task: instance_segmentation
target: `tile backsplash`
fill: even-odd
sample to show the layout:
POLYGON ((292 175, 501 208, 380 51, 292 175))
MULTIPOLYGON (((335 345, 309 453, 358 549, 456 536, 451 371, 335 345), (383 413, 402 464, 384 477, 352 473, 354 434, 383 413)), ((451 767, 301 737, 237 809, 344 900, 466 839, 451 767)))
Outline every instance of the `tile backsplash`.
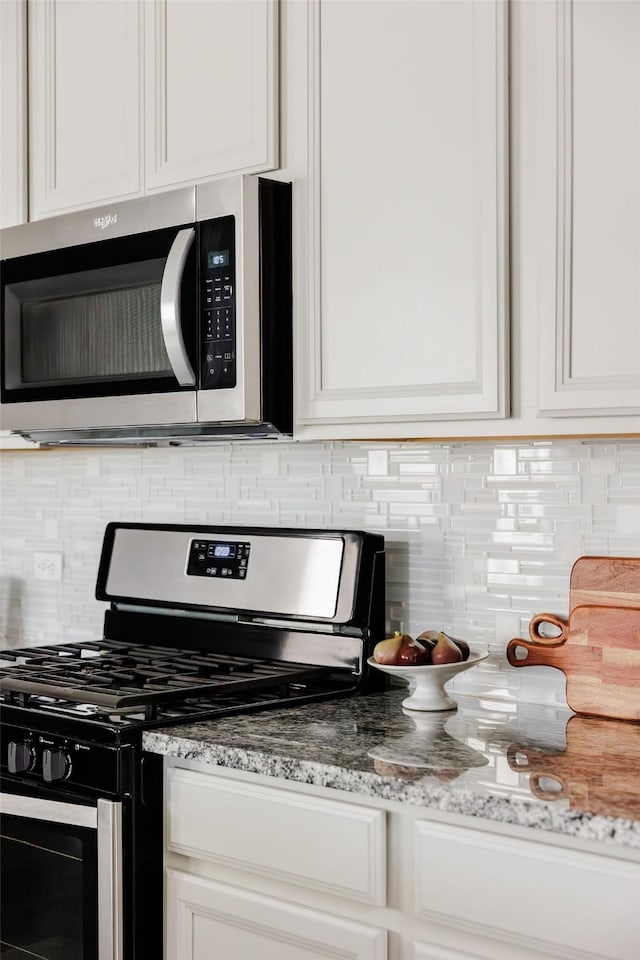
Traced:
POLYGON ((563 675, 550 668, 512 669, 503 656, 508 639, 526 635, 530 617, 541 610, 567 614, 570 566, 580 555, 640 556, 640 440, 555 441, 440 443, 325 443, 251 442, 177 448, 10 451, 0 456, 0 635, 8 646, 25 646, 101 635, 104 604, 94 600, 95 579, 104 528, 107 521, 190 522, 364 529, 384 534, 387 548, 387 628, 417 633, 426 628, 443 628, 489 649, 490 659, 455 681, 459 690, 498 699, 564 705, 563 675), (35 552, 62 554, 62 582, 36 580, 33 576, 35 552))

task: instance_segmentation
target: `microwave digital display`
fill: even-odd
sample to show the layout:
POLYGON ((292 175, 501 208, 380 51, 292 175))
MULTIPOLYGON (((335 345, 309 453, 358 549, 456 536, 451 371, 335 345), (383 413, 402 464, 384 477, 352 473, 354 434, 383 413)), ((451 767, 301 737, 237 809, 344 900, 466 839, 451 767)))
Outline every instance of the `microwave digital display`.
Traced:
POLYGON ((229 265, 229 250, 224 250, 220 251, 208 251, 208 266, 210 269, 229 265))

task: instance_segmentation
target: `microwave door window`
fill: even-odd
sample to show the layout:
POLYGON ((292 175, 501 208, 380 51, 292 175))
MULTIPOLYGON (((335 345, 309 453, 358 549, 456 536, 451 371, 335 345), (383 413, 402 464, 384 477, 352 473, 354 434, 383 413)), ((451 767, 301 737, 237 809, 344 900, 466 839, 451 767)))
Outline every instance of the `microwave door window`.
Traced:
POLYGON ((164 258, 112 268, 92 270, 12 284, 6 289, 7 324, 20 333, 6 344, 20 354, 11 361, 11 369, 19 371, 19 381, 14 387, 42 387, 51 385, 99 383, 103 381, 136 380, 140 378, 170 376, 171 368, 164 344, 160 319, 160 293, 164 258))
POLYGON ((158 318, 160 314, 160 283, 155 283, 64 298, 26 302, 22 308, 22 377, 24 385, 83 382, 170 375, 171 371, 158 318))

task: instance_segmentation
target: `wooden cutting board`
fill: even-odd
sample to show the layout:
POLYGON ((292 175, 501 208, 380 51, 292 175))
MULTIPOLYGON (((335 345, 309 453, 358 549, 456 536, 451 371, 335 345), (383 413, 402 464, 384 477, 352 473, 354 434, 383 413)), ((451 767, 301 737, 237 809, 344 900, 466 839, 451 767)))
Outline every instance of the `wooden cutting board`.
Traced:
POLYGON ((638 771, 640 767, 640 725, 617 720, 574 716, 568 721, 566 735, 566 748, 564 752, 527 744, 512 743, 507 750, 507 759, 512 771, 530 773, 530 789, 537 798, 550 801, 568 799, 570 808, 580 812, 640 820, 640 789, 638 783, 638 771))
POLYGON ((570 580, 569 615, 577 606, 590 605, 640 608, 640 558, 596 557, 581 557, 573 564, 570 580))
POLYGON ((515 667, 544 665, 558 668, 566 674, 566 696, 569 707, 578 714, 634 720, 640 720, 640 608, 593 606, 574 607, 563 636, 555 640, 546 639, 542 642, 517 639, 509 641, 506 652, 509 663, 515 667), (517 651, 526 652, 526 658, 518 658, 517 651))

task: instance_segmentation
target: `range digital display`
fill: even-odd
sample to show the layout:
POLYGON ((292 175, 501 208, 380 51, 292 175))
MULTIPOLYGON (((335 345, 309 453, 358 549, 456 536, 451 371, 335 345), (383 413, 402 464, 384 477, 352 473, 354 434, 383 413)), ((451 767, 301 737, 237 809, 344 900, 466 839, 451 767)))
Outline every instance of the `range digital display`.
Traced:
POLYGON ((250 551, 250 544, 246 542, 235 542, 204 540, 193 540, 190 545, 186 575, 191 576, 238 579, 242 580, 246 578, 250 551))
POLYGON ((234 545, 218 543, 213 546, 212 553, 213 557, 218 558, 228 558, 235 557, 235 547, 234 545))

